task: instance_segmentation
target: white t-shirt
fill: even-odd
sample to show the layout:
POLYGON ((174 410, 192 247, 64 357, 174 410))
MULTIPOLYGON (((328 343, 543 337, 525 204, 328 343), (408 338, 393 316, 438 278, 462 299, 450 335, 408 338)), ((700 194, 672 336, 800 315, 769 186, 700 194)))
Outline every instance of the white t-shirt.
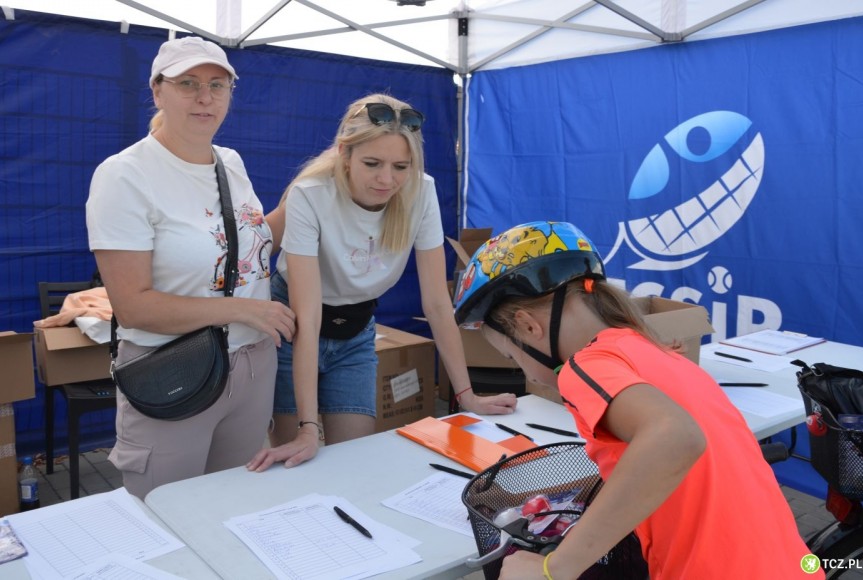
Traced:
MULTIPOLYGON (((298 255, 319 257, 323 303, 334 306, 359 303, 379 297, 396 284, 403 273, 410 254, 409 250, 396 253, 383 252, 379 249, 385 211, 368 211, 359 206, 346 196, 338 193, 333 178, 315 178, 301 181, 291 188, 286 199, 286 223, 277 268, 287 281, 285 252, 298 255)), ((438 202, 433 178, 425 174, 410 216, 410 244, 417 250, 428 250, 442 245, 444 239, 438 202)))
MULTIPOLYGON (((221 289, 227 252, 215 166, 188 163, 175 156, 153 137, 149 136, 106 160, 98 166, 92 178, 86 212, 90 250, 152 251, 153 286, 156 291, 191 297, 214 297, 225 296, 221 289)), ((238 267, 240 274, 233 296, 269 300, 269 265, 272 235, 240 156, 232 149, 215 147, 225 166, 238 233, 238 267)), ((229 350, 263 340, 266 335, 246 325, 232 322, 229 331, 229 350)), ((134 329, 119 328, 118 333, 121 338, 141 346, 158 346, 176 337, 134 329)))

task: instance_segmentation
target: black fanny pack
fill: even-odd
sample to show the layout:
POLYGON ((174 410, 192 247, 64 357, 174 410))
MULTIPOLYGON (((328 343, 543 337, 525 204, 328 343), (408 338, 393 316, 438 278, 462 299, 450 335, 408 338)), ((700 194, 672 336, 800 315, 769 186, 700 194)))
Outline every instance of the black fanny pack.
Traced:
POLYGON ((322 304, 322 314, 320 336, 324 338, 343 340, 352 338, 361 332, 366 326, 374 314, 378 301, 374 299, 362 303, 336 306, 322 304))

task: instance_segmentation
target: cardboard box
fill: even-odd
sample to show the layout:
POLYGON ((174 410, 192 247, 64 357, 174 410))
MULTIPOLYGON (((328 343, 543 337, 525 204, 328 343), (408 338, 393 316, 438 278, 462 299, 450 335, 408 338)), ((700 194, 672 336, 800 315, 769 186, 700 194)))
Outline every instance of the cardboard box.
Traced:
MULTIPOLYGON (((505 368, 512 369, 519 368, 516 362, 511 359, 503 357, 499 352, 486 341, 480 330, 460 328, 461 335, 466 362, 468 367, 496 368, 505 368)), ((448 400, 451 383, 447 371, 441 359, 438 364, 438 388, 441 399, 448 400)))
POLYGON ((110 374, 110 362, 109 345, 96 343, 74 326, 69 327, 35 328, 34 340, 39 381, 48 386, 54 386, 62 384, 108 378, 110 374))
MULTIPOLYGON (((699 359, 702 336, 715 332, 709 321, 707 312, 704 307, 689 303, 656 297, 640 297, 634 299, 641 309, 648 327, 664 342, 669 343, 676 342, 681 344, 683 348, 682 354, 697 364, 699 359)), ((560 403, 562 402, 560 395, 556 388, 549 387, 527 380, 526 392, 560 403)))
POLYGON ((35 397, 35 385, 33 369, 33 360, 32 335, 28 333, 17 333, 9 331, 0 333, 0 367, 3 373, 2 387, 0 387, 0 405, 17 401, 35 397))
POLYGON ((379 359, 377 373, 377 404, 376 433, 400 427, 426 417, 434 416, 435 410, 435 348, 433 340, 381 325, 377 325, 376 353, 379 359))
POLYGON ((697 364, 699 363, 701 340, 704 335, 715 332, 709 321, 707 310, 703 307, 695 304, 652 296, 635 298, 643 312, 645 320, 648 326, 657 336, 662 341, 669 344, 678 343, 683 346, 682 354, 697 364))
MULTIPOLYGON (((11 403, 0 404, 0 516, 12 514, 19 512, 18 489, 18 465, 15 444, 15 430, 14 411, 11 403)), ((32 368, 30 372, 32 379, 32 368)))
POLYGON ((446 238, 455 251, 458 258, 456 266, 456 272, 460 271, 466 267, 471 258, 478 248, 492 236, 492 228, 466 228, 459 231, 459 240, 455 240, 449 237, 446 238))

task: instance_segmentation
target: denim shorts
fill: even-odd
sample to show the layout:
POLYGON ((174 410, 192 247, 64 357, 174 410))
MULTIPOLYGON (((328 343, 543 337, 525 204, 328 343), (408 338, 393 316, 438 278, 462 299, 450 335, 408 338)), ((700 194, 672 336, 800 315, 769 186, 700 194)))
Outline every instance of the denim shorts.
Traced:
MULTIPOLYGON (((350 413, 376 416, 376 391, 378 358, 375 351, 375 320, 373 316, 366 327, 355 336, 346 340, 319 338, 318 369, 318 405, 320 414, 350 413)), ((284 340, 278 351, 278 366, 274 399, 274 414, 297 414, 293 385, 293 345, 284 340)), ((277 272, 271 275, 272 298, 287 304, 287 283, 277 272)))

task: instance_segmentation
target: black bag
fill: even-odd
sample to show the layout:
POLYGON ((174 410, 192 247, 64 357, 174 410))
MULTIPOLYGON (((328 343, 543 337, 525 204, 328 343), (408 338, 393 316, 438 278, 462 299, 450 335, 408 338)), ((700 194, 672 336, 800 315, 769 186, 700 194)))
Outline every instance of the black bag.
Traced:
MULTIPOLYGON (((118 345, 116 333, 117 321, 112 317, 111 334, 111 375, 116 385, 134 408, 148 417, 165 420, 180 420, 199 414, 214 404, 222 394, 230 371, 230 362, 228 354, 228 326, 220 327, 209 326, 186 334, 138 357, 120 364, 116 364, 118 345)), ((231 296, 237 280, 237 233, 227 180, 222 162, 214 149, 217 177, 228 248, 228 260, 225 267, 224 295, 231 296)))
POLYGON ((802 369, 796 373, 798 386, 803 398, 806 414, 827 428, 821 433, 809 433, 812 466, 837 492, 852 500, 863 500, 863 431, 848 429, 839 422, 838 416, 843 414, 863 415, 863 371, 839 367, 823 363, 816 363, 810 366, 798 359, 791 362, 802 369))
POLYGON ((210 407, 221 396, 229 374, 230 366, 227 350, 227 332, 221 327, 208 326, 177 338, 158 348, 115 367, 112 373, 115 383, 133 407, 149 417, 167 420, 181 420, 195 415, 210 407))
POLYGON ((846 414, 863 415, 863 371, 834 366, 824 363, 815 363, 810 367, 800 360, 796 360, 791 363, 803 369, 797 372, 798 384, 800 390, 822 405, 828 408, 833 415, 846 414))
POLYGON ((325 338, 343 340, 352 338, 361 332, 372 318, 378 301, 374 299, 362 303, 337 306, 322 304, 322 312, 320 336, 325 338))

